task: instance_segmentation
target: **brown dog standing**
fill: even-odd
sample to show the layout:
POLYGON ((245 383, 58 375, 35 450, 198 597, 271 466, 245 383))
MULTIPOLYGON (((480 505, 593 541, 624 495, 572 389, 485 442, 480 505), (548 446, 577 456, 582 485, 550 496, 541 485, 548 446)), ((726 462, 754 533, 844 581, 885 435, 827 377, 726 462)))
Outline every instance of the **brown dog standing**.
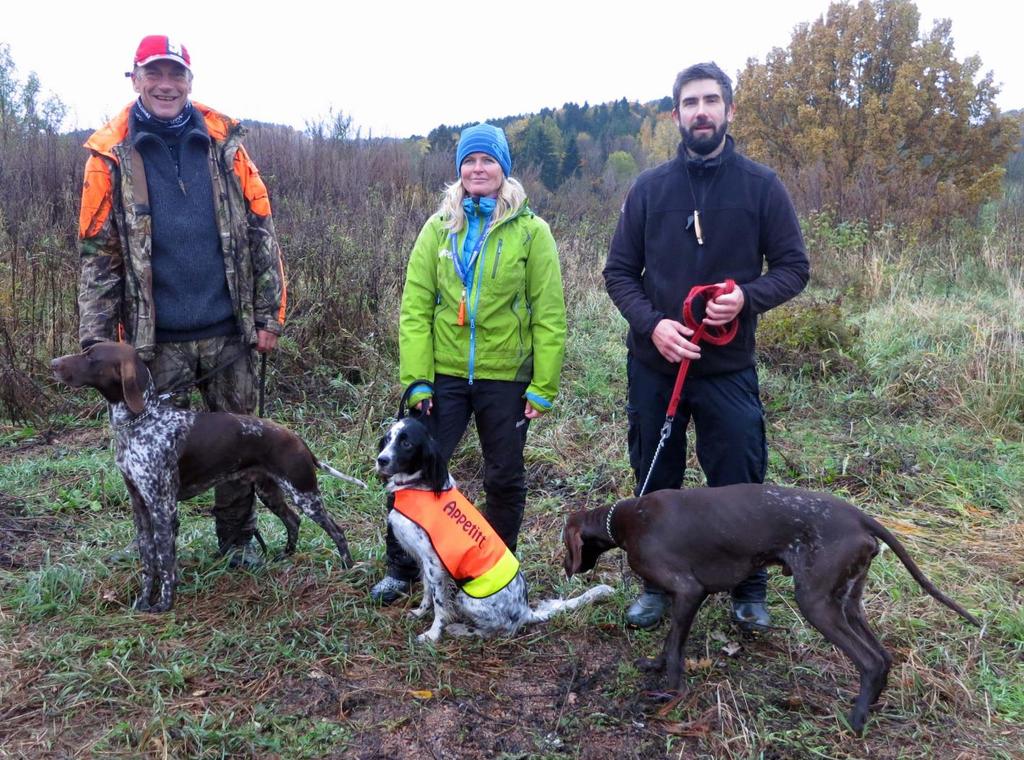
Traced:
POLYGON ((591 571, 601 553, 615 547, 625 550, 630 567, 641 577, 672 595, 671 626, 661 656, 647 664, 654 669, 666 669, 671 688, 678 691, 683 683, 685 642, 695 615, 708 594, 731 589, 754 570, 774 563, 782 566, 784 574, 793 575, 796 600, 804 617, 852 660, 861 675, 860 690, 850 717, 851 728, 861 733, 870 707, 884 688, 892 658, 867 625, 861 599, 871 560, 879 551, 879 539, 888 545, 926 592, 976 626, 980 621, 930 583, 892 532, 854 506, 831 495, 775 485, 743 484, 722 487, 659 491, 607 507, 571 514, 564 530, 566 574, 591 571))
MULTIPOLYGON (((264 419, 222 412, 193 412, 162 403, 156 394, 148 369, 128 343, 100 342, 81 353, 54 359, 51 365, 56 378, 72 387, 94 387, 110 404, 110 419, 114 434, 117 462, 132 500, 142 566, 142 589, 134 607, 140 611, 161 612, 173 607, 176 573, 177 502, 188 499, 222 482, 240 479, 254 483, 261 500, 289 525, 285 494, 332 537, 346 568, 352 562, 344 532, 325 511, 315 476, 319 468, 343 479, 353 480, 318 461, 301 439, 286 428, 264 419)), ((287 551, 293 550, 295 533, 290 529, 287 551)))

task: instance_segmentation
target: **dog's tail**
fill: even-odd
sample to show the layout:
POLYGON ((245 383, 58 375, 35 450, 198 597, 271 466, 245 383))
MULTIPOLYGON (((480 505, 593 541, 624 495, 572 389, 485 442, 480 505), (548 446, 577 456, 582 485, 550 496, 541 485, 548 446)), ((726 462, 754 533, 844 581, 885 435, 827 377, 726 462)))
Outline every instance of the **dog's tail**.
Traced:
POLYGON ((565 611, 572 610, 614 594, 614 589, 608 585, 600 584, 588 590, 579 596, 568 599, 551 599, 540 602, 536 607, 531 609, 531 616, 527 623, 537 623, 546 621, 555 615, 565 611))
POLYGON ((345 474, 337 470, 327 463, 317 460, 318 467, 334 477, 360 486, 364 489, 368 487, 366 483, 357 478, 345 474))
POLYGON ((912 576, 927 593, 977 627, 982 627, 981 622, 958 603, 940 591, 924 574, 895 535, 874 518, 869 515, 862 513, 865 525, 872 534, 886 543, 902 562, 912 576))

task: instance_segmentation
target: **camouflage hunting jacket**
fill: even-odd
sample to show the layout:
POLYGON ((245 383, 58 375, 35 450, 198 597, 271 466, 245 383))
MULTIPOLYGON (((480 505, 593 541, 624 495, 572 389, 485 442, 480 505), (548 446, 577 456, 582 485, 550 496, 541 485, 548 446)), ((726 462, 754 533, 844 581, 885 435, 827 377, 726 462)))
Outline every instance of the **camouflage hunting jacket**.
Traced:
MULTIPOLYGON (((84 146, 91 152, 86 164, 80 215, 79 247, 81 263, 79 294, 80 342, 84 348, 98 341, 125 338, 147 362, 155 353, 155 319, 152 286, 151 218, 144 172, 140 182, 141 157, 128 140, 130 104, 114 119, 91 136, 84 146)), ((215 210, 229 293, 241 335, 254 346, 257 327, 279 335, 283 327, 286 299, 286 289, 282 257, 276 237, 267 190, 257 170, 240 141, 246 130, 239 122, 194 101, 193 105, 203 118, 210 137, 210 164, 215 210)))

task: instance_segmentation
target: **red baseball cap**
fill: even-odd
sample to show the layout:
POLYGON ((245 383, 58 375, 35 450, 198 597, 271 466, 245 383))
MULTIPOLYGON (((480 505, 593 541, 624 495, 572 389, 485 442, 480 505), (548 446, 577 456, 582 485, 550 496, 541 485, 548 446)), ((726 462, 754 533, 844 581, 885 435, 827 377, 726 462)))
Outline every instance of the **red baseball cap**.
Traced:
POLYGON ((142 39, 135 53, 134 66, 144 66, 156 60, 171 60, 190 70, 190 56, 186 48, 181 44, 164 35, 149 35, 142 39))

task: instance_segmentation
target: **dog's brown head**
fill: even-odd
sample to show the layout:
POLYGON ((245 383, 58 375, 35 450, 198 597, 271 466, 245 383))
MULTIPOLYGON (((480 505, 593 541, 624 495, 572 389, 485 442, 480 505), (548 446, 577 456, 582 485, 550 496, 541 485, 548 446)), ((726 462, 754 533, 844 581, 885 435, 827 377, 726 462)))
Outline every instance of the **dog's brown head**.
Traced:
POLYGON ((93 345, 81 353, 55 358, 50 365, 56 379, 72 387, 94 387, 111 403, 124 402, 133 414, 140 414, 144 408, 144 392, 149 383, 150 377, 148 369, 138 356, 134 348, 126 343, 102 342, 93 345))
POLYGON ((606 533, 605 524, 608 508, 574 512, 568 517, 563 533, 563 539, 565 548, 564 567, 567 577, 592 570, 595 566, 600 555, 609 549, 614 548, 615 544, 606 533))

